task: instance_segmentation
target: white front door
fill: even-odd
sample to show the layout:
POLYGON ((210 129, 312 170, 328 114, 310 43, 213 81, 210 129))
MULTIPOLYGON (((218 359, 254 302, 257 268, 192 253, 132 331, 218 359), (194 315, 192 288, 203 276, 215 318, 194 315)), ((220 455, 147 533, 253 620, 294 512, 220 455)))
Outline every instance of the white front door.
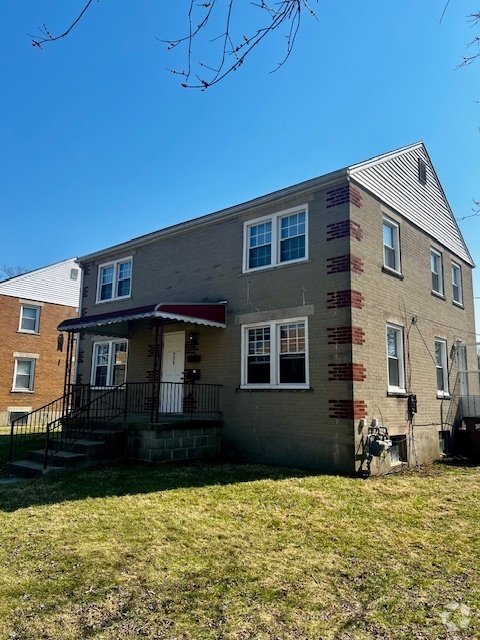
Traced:
POLYGON ((160 409, 162 413, 183 413, 183 374, 185 366, 185 332, 164 333, 163 342, 160 396, 160 409))

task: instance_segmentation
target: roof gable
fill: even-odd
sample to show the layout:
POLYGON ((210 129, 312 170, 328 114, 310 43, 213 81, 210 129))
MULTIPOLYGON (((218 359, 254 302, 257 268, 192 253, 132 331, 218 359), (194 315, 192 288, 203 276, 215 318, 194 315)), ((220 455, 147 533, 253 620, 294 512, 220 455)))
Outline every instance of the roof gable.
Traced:
POLYGON ((74 258, 64 261, 17 276, 0 283, 0 295, 5 295, 43 302, 75 307, 79 307, 80 283, 80 270, 74 258), (76 269, 76 279, 72 279, 72 269, 76 269))
POLYGON ((378 197, 385 203, 440 243, 471 266, 474 264, 448 202, 424 144, 421 142, 349 167, 349 175, 362 186, 378 197), (418 178, 418 164, 420 158, 426 165, 426 180, 423 184, 418 178))

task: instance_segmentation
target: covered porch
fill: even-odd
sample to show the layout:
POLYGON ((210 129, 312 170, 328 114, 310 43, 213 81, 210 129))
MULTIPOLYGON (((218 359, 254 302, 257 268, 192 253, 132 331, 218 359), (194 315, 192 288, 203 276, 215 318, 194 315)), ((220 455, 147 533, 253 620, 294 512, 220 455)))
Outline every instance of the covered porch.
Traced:
POLYGON ((221 381, 218 370, 212 366, 218 342, 226 326, 226 302, 211 303, 162 303, 83 317, 62 322, 57 329, 66 333, 67 364, 65 374, 65 396, 70 397, 70 410, 84 420, 98 419, 102 421, 160 424, 160 423, 211 419, 219 419, 221 412, 221 381), (79 363, 74 369, 74 360, 79 363))

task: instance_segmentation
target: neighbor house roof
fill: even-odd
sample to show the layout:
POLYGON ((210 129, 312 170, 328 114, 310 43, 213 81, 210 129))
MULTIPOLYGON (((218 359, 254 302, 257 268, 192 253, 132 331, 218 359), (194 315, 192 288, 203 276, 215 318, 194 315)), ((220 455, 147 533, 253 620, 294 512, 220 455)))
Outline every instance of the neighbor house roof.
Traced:
POLYGON ((80 283, 80 270, 75 258, 73 258, 23 274, 13 277, 0 283, 0 295, 12 296, 29 300, 75 307, 79 307, 80 283))

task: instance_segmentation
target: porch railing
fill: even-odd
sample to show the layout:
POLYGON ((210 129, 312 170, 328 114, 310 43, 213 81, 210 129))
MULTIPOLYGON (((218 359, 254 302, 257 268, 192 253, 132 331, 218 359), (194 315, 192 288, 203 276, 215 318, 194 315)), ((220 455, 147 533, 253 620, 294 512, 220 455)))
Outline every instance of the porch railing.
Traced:
POLYGON ((220 414, 220 385, 203 384, 192 382, 175 383, 161 382, 157 392, 151 383, 128 383, 120 386, 96 389, 90 385, 72 385, 67 394, 43 407, 12 421, 11 428, 9 460, 13 460, 17 452, 24 452, 35 443, 44 441, 45 453, 45 468, 50 457, 67 448, 75 441, 86 436, 89 432, 115 420, 126 421, 130 414, 143 414, 146 421, 157 421, 161 415, 189 415, 193 420, 193 414, 220 414))

